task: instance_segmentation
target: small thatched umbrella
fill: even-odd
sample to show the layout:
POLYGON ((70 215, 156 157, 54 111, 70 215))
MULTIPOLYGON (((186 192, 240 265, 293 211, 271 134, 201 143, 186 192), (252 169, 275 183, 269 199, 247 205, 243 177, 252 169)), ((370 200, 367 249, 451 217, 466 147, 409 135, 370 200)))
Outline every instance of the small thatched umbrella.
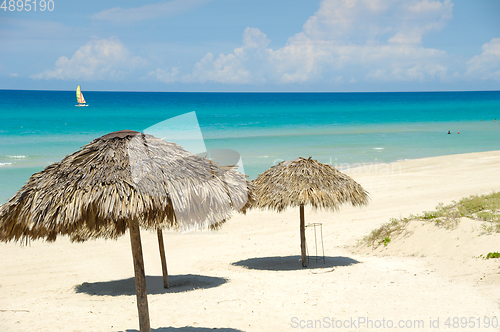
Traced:
POLYGON ((307 267, 305 236, 304 206, 309 204, 315 208, 320 208, 336 210, 344 203, 350 202, 354 206, 366 205, 369 199, 368 192, 363 189, 361 185, 348 176, 339 171, 331 165, 323 164, 315 160, 300 157, 294 160, 282 162, 259 175, 257 179, 252 181, 257 202, 252 206, 263 209, 271 209, 280 212, 289 207, 300 207, 300 231, 302 266, 307 267))
MULTIPOLYGON (((31 176, 27 183, 5 204, 0 207, 0 241, 27 241, 35 239, 55 240, 58 235, 68 235, 74 242, 100 237, 116 239, 129 229, 134 265, 140 332, 150 331, 144 267, 139 227, 158 231, 159 240, 162 228, 172 228, 186 230, 207 226, 216 227, 229 218, 234 210, 246 210, 251 200, 249 184, 244 175, 231 170, 225 170, 208 160, 192 154, 173 143, 166 142, 149 135, 127 130, 112 133, 96 139, 78 151, 47 167, 42 171, 31 176)), ((163 242, 161 238, 160 250, 164 262, 163 242)))

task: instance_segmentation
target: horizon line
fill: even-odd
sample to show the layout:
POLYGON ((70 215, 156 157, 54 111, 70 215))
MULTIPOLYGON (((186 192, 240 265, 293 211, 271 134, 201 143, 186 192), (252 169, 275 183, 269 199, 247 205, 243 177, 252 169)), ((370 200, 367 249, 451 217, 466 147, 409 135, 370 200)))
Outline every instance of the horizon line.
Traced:
MULTIPOLYGON (((122 92, 145 93, 250 93, 298 93, 366 93, 416 93, 449 92, 500 92, 500 89, 496 90, 419 90, 397 91, 151 91, 129 90, 82 90, 85 92, 122 92)), ((26 89, 4 88, 0 88, 0 91, 43 91, 66 92, 74 92, 77 88, 71 90, 49 89, 26 89)))

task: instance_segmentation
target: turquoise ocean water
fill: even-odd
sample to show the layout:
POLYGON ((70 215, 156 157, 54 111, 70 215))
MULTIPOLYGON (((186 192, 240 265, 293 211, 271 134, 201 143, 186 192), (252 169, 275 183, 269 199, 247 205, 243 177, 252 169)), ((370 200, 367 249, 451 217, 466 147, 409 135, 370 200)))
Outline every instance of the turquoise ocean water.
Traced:
POLYGON ((125 129, 140 131, 172 117, 195 111, 208 149, 231 149, 240 153, 244 168, 250 179, 282 160, 311 156, 321 162, 339 166, 358 163, 376 163, 460 153, 500 150, 500 91, 488 92, 354 93, 155 93, 133 92, 101 92, 83 91, 89 107, 76 107, 75 91, 26 91, 0 90, 0 204, 8 200, 26 181, 30 175, 57 161, 98 137, 110 132, 125 129))

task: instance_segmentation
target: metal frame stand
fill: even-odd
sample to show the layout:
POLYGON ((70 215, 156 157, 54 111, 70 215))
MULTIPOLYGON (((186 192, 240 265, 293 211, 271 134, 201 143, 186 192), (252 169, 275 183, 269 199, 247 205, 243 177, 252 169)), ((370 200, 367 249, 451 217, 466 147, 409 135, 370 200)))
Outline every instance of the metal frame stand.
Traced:
POLYGON ((306 239, 306 244, 307 254, 308 264, 311 258, 316 262, 322 260, 325 265, 325 258, 323 241, 322 230, 322 223, 312 223, 305 226, 306 230, 311 227, 314 233, 314 242, 315 256, 310 256, 309 253, 309 247, 307 244, 307 236, 306 239), (318 255, 318 240, 320 240, 321 246, 321 251, 322 255, 318 255))

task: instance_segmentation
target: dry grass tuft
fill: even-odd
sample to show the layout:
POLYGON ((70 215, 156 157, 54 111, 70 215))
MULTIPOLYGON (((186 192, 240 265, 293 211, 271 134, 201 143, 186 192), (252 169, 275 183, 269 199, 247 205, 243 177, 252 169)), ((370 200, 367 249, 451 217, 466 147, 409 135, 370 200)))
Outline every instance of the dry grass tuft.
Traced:
POLYGON ((389 223, 383 225, 379 228, 374 230, 367 236, 363 239, 362 243, 367 244, 375 248, 381 245, 385 239, 397 236, 406 230, 406 228, 411 221, 416 220, 432 222, 437 226, 451 229, 457 226, 461 218, 465 217, 476 220, 484 221, 483 228, 486 233, 500 233, 500 192, 496 192, 488 195, 475 195, 465 198, 446 206, 441 203, 432 211, 426 211, 421 215, 411 215, 407 218, 397 219, 391 219, 389 223))

